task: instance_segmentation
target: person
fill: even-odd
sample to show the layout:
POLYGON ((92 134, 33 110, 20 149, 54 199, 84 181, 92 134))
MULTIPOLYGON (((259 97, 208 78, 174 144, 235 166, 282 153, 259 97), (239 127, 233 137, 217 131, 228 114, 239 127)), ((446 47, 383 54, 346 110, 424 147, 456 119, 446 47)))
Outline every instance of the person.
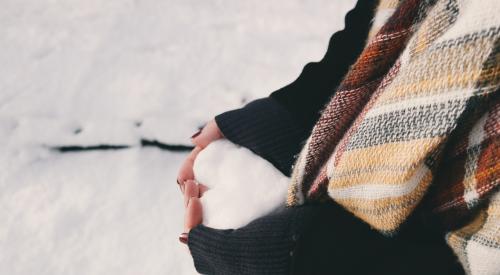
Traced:
POLYGON ((500 85, 499 43, 500 23, 496 15, 500 7, 495 1, 453 1, 391 0, 372 1, 360 0, 346 16, 345 28, 332 36, 326 53, 321 61, 306 65, 297 80, 265 97, 240 108, 219 115, 191 138, 195 146, 181 167, 177 180, 186 200, 185 231, 179 239, 188 245, 197 271, 204 274, 492 274, 500 271, 498 260, 500 232, 499 157, 500 107, 498 92, 500 85), (202 183, 195 182, 192 167, 197 154, 213 141, 222 138, 248 148, 291 178, 287 209, 258 219, 242 228, 231 230, 218 230, 202 226, 202 206, 199 199, 206 190, 202 183))

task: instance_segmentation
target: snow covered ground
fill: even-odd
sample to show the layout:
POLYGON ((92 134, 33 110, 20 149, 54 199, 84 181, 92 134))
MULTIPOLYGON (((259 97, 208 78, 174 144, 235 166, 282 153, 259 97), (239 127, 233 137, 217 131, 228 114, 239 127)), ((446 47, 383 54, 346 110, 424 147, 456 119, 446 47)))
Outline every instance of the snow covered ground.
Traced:
POLYGON ((140 145, 141 139, 156 140, 165 144, 189 145, 188 136, 216 114, 262 96, 292 81, 305 63, 321 58, 331 33, 342 27, 344 13, 355 4, 353 0, 276 0, 272 1, 188 0, 2 0, 0 12, 0 178, 0 274, 195 274, 188 251, 176 240, 182 228, 182 202, 175 180, 176 171, 185 154, 140 145), (100 150, 62 153, 52 148, 64 146, 88 147, 101 145, 130 146, 121 150, 100 150))

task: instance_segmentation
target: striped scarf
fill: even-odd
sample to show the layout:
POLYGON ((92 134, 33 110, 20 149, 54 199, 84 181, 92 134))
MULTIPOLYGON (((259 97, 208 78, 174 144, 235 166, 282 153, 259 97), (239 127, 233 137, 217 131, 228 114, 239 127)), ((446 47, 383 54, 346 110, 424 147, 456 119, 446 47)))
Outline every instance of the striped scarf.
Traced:
MULTIPOLYGON (((323 111, 295 164, 288 199, 288 205, 297 205, 309 201, 321 201, 331 199, 384 234, 394 234, 426 196, 424 206, 450 228, 448 241, 469 273, 483 274, 477 270, 478 259, 473 260, 467 252, 473 243, 487 246, 495 255, 500 256, 500 196, 497 188, 500 182, 500 96, 500 4, 498 0, 418 0, 386 1, 381 0, 375 18, 393 11, 381 27, 374 24, 367 45, 323 111)), ((500 271, 497 261, 486 263, 482 259, 480 266, 495 267, 500 271)))

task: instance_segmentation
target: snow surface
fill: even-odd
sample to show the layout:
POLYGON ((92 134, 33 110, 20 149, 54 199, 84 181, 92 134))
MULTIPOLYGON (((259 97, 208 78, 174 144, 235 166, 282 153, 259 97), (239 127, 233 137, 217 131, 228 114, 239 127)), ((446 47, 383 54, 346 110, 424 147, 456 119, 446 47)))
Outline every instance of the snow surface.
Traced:
POLYGON ((0 183, 0 274, 16 275, 21 274, 196 274, 189 253, 176 239, 183 228, 183 203, 175 181, 177 169, 186 154, 139 146, 141 139, 157 140, 163 143, 189 145, 188 137, 214 115, 270 93, 296 78, 305 63, 321 58, 331 33, 343 26, 343 15, 354 4, 353 0, 334 1, 277 0, 273 1, 187 0, 3 0, 0 12, 0 183), (130 149, 64 153, 51 149, 62 146, 96 146, 103 145, 128 145, 130 149))
POLYGON ((243 226, 258 218, 284 207, 289 182, 289 178, 285 176, 269 162, 243 147, 238 146, 227 140, 218 140, 207 146, 197 157, 194 164, 194 172, 196 180, 206 185, 210 189, 204 193, 201 200, 203 207, 203 224, 209 227, 220 229, 235 229, 243 226))

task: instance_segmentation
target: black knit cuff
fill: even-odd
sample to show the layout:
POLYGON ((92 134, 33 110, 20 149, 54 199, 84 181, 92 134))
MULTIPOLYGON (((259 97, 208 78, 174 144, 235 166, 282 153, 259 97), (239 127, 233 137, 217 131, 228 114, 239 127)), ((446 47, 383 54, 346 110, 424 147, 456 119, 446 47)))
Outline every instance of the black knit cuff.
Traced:
POLYGON ((247 148, 270 162, 285 175, 289 176, 291 172, 291 167, 295 160, 295 155, 298 154, 308 133, 301 124, 292 117, 291 113, 273 98, 269 97, 253 101, 242 108, 223 113, 215 117, 216 123, 225 137, 232 142, 247 148))
POLYGON ((203 225, 199 225, 190 231, 188 241, 188 245, 197 271, 202 274, 216 274, 216 268, 221 265, 227 268, 228 262, 233 257, 228 257, 229 259, 219 256, 216 253, 222 248, 226 249, 222 245, 221 240, 224 240, 229 231, 225 230, 214 230, 203 225), (218 262, 224 261, 223 265, 218 262))
POLYGON ((288 274, 295 244, 293 229, 290 223, 294 220, 297 213, 294 211, 285 211, 287 212, 275 215, 270 215, 259 219, 242 228, 233 230, 219 230, 200 225, 192 229, 189 234, 188 244, 197 271, 203 274, 288 274))

